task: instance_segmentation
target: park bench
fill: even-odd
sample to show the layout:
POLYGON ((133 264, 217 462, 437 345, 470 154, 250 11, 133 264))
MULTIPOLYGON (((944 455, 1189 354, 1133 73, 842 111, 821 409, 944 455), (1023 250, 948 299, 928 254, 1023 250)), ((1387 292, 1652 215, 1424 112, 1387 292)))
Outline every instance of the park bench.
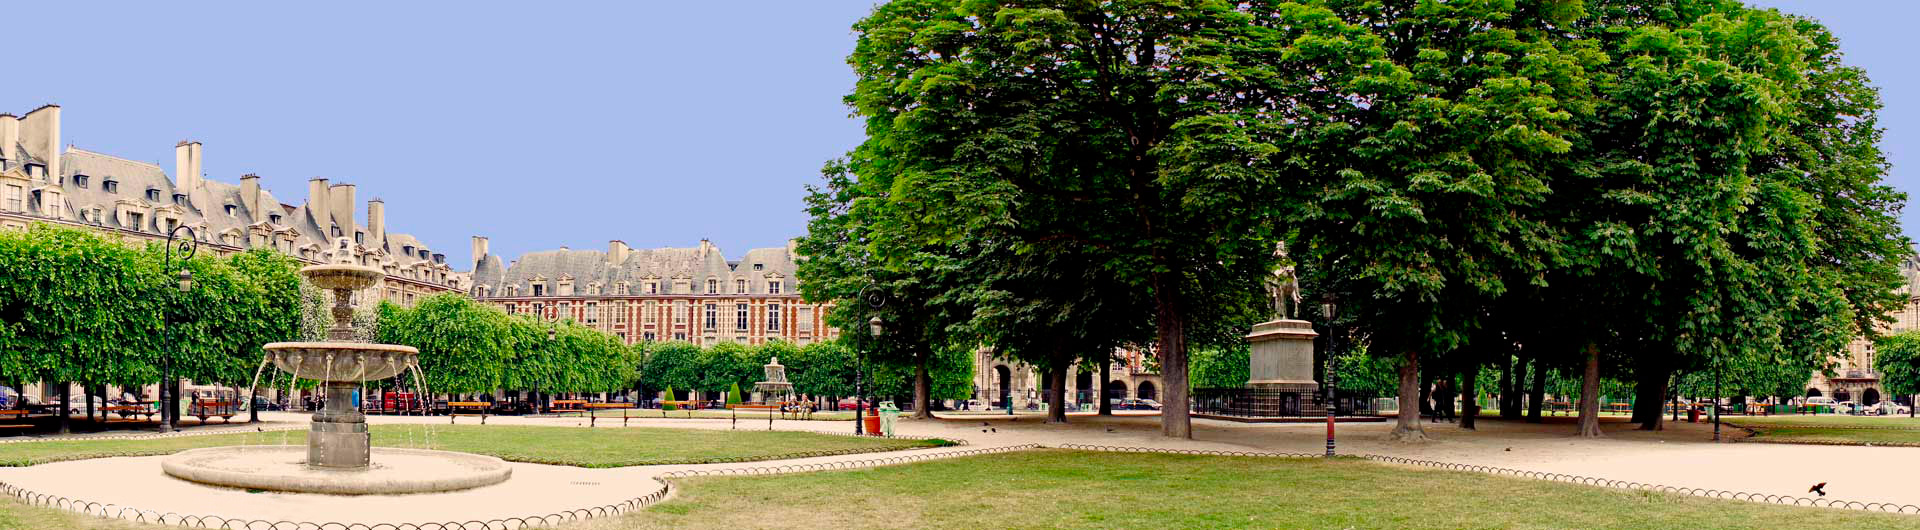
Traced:
POLYGON ((188 415, 195 416, 204 424, 210 417, 217 416, 223 419, 223 423, 230 423, 230 419, 238 413, 239 401, 211 400, 201 400, 190 405, 188 415))
POLYGON ((660 401, 662 413, 662 418, 666 417, 667 406, 677 406, 687 411, 687 417, 691 418, 692 412, 698 408, 700 402, 696 400, 664 400, 660 401))
POLYGON ((589 412, 583 407, 589 403, 585 400, 552 400, 553 407, 550 411, 553 415, 558 415, 572 413, 583 414, 589 412))
POLYGON ((109 413, 116 413, 120 415, 121 420, 107 420, 111 422, 149 421, 158 411, 152 407, 147 405, 112 405, 103 407, 103 410, 109 413), (137 415, 143 416, 141 420, 132 420, 131 417, 137 415))
POLYGON ((470 401, 457 401, 448 403, 449 411, 450 424, 456 423, 456 417, 465 416, 479 416, 481 425, 484 425, 488 416, 488 411, 493 404, 489 402, 470 401), (473 412, 462 413, 461 410, 466 410, 477 411, 477 413, 473 412))
POLYGON ((597 422, 597 410, 606 409, 620 409, 624 427, 628 424, 629 416, 629 412, 633 409, 634 405, 630 403, 584 403, 583 406, 588 412, 590 419, 590 427, 593 427, 597 422))
POLYGON ((29 422, 23 422, 28 416, 30 411, 22 409, 7 409, 5 410, 0 410, 0 418, 4 418, 20 422, 11 422, 0 423, 0 429, 31 429, 34 425, 29 422))
POLYGON ((782 410, 784 406, 777 404, 735 403, 727 406, 733 411, 732 418, 732 425, 737 427, 738 416, 738 412, 742 410, 747 410, 751 411, 762 410, 767 411, 770 431, 773 427, 773 422, 775 413, 782 410))

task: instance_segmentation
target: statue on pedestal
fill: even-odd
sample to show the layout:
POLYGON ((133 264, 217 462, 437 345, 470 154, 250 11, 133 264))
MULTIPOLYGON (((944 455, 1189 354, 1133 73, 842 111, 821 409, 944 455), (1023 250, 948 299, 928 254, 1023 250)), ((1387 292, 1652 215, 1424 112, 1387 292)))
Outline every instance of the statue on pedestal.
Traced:
POLYGON ((1289 263, 1284 242, 1278 242, 1273 255, 1279 260, 1279 264, 1267 280, 1268 290, 1273 299, 1273 308, 1277 320, 1294 319, 1297 315, 1302 300, 1294 265, 1289 263))

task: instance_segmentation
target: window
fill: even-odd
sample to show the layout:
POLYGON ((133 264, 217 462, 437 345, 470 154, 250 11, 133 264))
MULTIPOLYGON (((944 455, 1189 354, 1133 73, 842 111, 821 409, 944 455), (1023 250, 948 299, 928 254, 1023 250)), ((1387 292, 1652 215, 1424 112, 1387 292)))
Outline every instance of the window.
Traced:
POLYGON ((623 301, 615 303, 615 315, 614 320, 616 324, 624 324, 627 320, 627 303, 623 301))
POLYGON ((147 200, 152 201, 158 201, 160 197, 160 191, 156 188, 150 188, 146 190, 146 196, 147 200))
POLYGON ((537 318, 544 318, 544 304, 540 303, 534 303, 532 306, 532 311, 533 315, 537 318))
POLYGON ((704 317, 704 329, 711 330, 717 329, 717 304, 709 303, 704 306, 705 312, 704 317))
POLYGON ((687 337, 686 333, 682 332, 675 332, 674 335, 674 341, 686 341, 687 337))
POLYGON ((653 332, 643 332, 643 340, 648 342, 652 342, 656 340, 656 334, 653 332))
MULTIPOLYGON (((90 177, 86 175, 75 175, 74 180, 76 186, 85 189, 89 187, 89 183, 90 177)), ((4 170, 4 159, 0 159, 0 170, 4 170)))
POLYGON ((650 281, 645 284, 646 289, 645 294, 658 294, 658 281, 650 281))
POLYGON ((755 271, 760 271, 764 270, 764 265, 760 263, 755 263, 751 269, 755 271))
POLYGON ((676 279, 673 283, 673 288, 672 293, 679 294, 692 294, 690 279, 676 279))
POLYGON ((509 314, 516 314, 516 304, 509 303, 505 305, 505 311, 509 314))
POLYGON ((813 327, 812 316, 812 307, 799 307, 797 310, 796 324, 798 332, 806 333, 811 332, 813 327))
POLYGON ((781 280, 768 280, 767 293, 770 294, 780 294, 781 290, 781 280))
POLYGON ((414 253, 414 247, 410 245, 405 245, 407 246, 403 246, 403 254, 407 254, 410 255, 414 253))
POLYGON ((7 209, 13 211, 24 211, 24 188, 16 185, 6 185, 4 200, 7 209))
POLYGON ((616 335, 623 343, 627 343, 627 337, 628 337, 626 332, 617 332, 616 335))
POLYGON ((643 310, 643 323, 651 325, 657 323, 657 316, 656 303, 652 301, 648 301, 644 303, 643 310))
POLYGON ((688 313, 688 306, 686 301, 675 301, 673 305, 673 323, 677 326, 682 326, 687 323, 688 313))
POLYGON ((735 329, 738 331, 746 331, 749 329, 748 304, 736 304, 736 324, 735 329))
POLYGON ((136 230, 142 230, 144 227, 144 214, 129 212, 127 216, 131 225, 129 228, 136 230))
POLYGON ((331 237, 343 237, 344 234, 340 226, 335 225, 331 227, 331 237))
POLYGON ((184 194, 177 193, 173 194, 173 203, 180 204, 188 204, 187 196, 184 194))
POLYGON ((718 284, 718 279, 708 279, 707 282, 707 287, 706 294, 717 294, 718 284))
POLYGON ((97 207, 92 209, 92 219, 96 224, 103 223, 103 209, 97 207))
POLYGON ((271 214, 269 218, 270 222, 274 224, 281 224, 282 216, 278 214, 271 214))
POLYGON ((224 208, 226 215, 230 216, 234 216, 236 212, 236 205, 225 205, 224 208))
POLYGON ((767 330, 775 332, 780 330, 780 304, 767 304, 767 330))
POLYGON ((570 302, 560 302, 558 305, 558 311, 556 319, 566 318, 570 318, 573 316, 570 312, 570 302))
POLYGON ((116 181, 109 178, 103 181, 103 191, 110 193, 117 193, 117 181, 116 181))
POLYGON ((595 302, 587 302, 585 305, 585 322, 588 324, 597 324, 599 320, 599 316, 597 310, 595 302))
MULTIPOLYGON (((354 239, 355 243, 363 245, 365 244, 364 237, 365 236, 364 232, 356 231, 354 235, 354 239)), ((231 210, 232 206, 228 206, 229 210, 231 210)))
POLYGON ((543 296, 544 292, 544 285, 536 283, 532 285, 532 292, 533 296, 543 296))
POLYGON ((744 279, 736 280, 736 294, 745 294, 747 290, 746 286, 748 282, 744 279))

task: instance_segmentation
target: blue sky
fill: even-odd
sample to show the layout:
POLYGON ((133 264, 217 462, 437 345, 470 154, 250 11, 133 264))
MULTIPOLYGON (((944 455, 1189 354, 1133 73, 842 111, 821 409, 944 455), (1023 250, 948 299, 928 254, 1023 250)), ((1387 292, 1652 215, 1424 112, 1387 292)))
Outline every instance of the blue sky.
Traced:
MULTIPOLYGON (((825 0, 801 2, 363 3, 121 3, 33 2, 7 6, 11 78, 0 86, 0 109, 18 114, 48 102, 63 105, 65 142, 84 148, 173 167, 172 145, 189 137, 205 143, 205 172, 228 183, 256 172, 284 203, 304 202, 307 179, 318 176, 355 183, 361 199, 384 198, 391 229, 418 235, 460 267, 470 263, 468 236, 489 235, 493 253, 509 257, 559 246, 602 248, 612 238, 636 247, 690 246, 707 237, 734 258, 754 247, 778 246, 804 231, 803 185, 816 182, 819 167, 861 141, 860 127, 840 101, 854 81, 843 60, 854 44, 849 26, 871 9, 870 0, 825 0)), ((1911 148, 1920 143, 1920 73, 1909 67, 1913 48, 1906 24, 1920 18, 1920 0, 1749 0, 1820 19, 1840 36, 1849 63, 1865 68, 1882 90, 1885 149, 1895 167, 1888 181, 1910 193, 1918 191, 1911 148)))

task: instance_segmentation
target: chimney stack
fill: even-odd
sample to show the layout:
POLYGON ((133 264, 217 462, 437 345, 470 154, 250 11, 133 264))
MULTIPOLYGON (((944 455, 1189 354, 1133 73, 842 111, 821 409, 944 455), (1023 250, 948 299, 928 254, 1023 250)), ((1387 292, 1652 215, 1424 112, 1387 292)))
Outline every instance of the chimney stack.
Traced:
POLYGON ((627 258, 630 249, 622 240, 613 240, 609 242, 608 260, 611 265, 617 266, 623 263, 627 258))
POLYGON ((260 198, 261 194, 259 182, 260 177, 254 174, 246 174, 241 177, 241 196, 244 206, 255 223, 270 219, 267 214, 261 210, 260 198))
POLYGON ((698 256, 703 259, 707 257, 713 250, 713 246, 708 238, 703 238, 700 243, 698 252, 698 256))
POLYGON ((385 242, 384 219, 384 201, 378 198, 374 198, 367 203, 367 219, 366 226, 369 233, 367 246, 372 247, 382 246, 385 242))
POLYGON ((189 195, 199 188, 199 183, 202 177, 202 146, 198 141, 187 140, 179 142, 176 146, 176 170, 175 180, 176 192, 189 195))
POLYGON ((488 238, 483 236, 472 236, 472 258, 476 265, 486 257, 489 251, 488 238))
POLYGON ((307 204, 321 230, 325 232, 321 235, 331 241, 332 235, 329 228, 330 224, 328 220, 331 210, 329 206, 329 183, 328 179, 316 177, 309 180, 309 195, 307 204))
POLYGON ((17 156, 15 149, 19 141, 20 123, 18 118, 10 114, 0 114, 0 159, 6 159, 4 167, 0 167, 0 171, 17 167, 23 157, 17 156))
POLYGON ((15 157, 23 161, 30 154, 45 161, 48 176, 62 176, 60 151, 61 139, 61 107, 49 104, 29 112, 20 119, 18 145, 24 148, 26 152, 15 152, 15 157))
POLYGON ((332 215, 334 222, 339 224, 343 237, 352 237, 354 230, 353 214, 356 207, 355 197, 356 185, 343 183, 330 186, 328 203, 332 210, 332 215))

